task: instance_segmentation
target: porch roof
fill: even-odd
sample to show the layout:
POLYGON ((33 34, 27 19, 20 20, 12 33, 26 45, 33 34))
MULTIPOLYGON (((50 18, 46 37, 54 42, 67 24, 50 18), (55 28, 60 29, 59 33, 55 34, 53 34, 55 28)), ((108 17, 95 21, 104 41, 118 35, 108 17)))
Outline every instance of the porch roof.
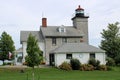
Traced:
POLYGON ((66 43, 64 44, 63 44, 57 48, 51 51, 50 53, 94 53, 92 52, 99 53, 105 53, 105 51, 103 50, 98 48, 91 45, 89 45, 85 43, 66 43))

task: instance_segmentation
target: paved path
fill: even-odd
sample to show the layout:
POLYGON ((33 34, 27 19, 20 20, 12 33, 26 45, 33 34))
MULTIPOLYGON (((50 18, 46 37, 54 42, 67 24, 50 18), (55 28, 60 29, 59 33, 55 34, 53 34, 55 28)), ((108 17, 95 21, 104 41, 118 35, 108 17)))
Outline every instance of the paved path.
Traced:
MULTIPOLYGON (((13 66, 9 65, 4 65, 6 66, 0 66, 0 68, 29 68, 29 67, 22 65, 17 65, 13 66)), ((39 68, 51 68, 51 66, 45 65, 39 65, 39 68)), ((38 66, 37 66, 34 68, 38 68, 38 66)))
POLYGON ((26 66, 21 66, 23 65, 19 66, 21 65, 18 66, 14 66, 6 65, 4 66, 0 66, 0 68, 29 68, 26 66))

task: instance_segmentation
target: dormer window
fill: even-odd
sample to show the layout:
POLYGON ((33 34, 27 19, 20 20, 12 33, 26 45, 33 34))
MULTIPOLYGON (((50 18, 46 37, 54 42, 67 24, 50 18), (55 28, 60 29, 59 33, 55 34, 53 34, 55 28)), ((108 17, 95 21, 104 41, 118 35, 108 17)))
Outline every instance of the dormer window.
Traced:
POLYGON ((62 27, 61 30, 61 32, 66 32, 66 29, 62 27))
POLYGON ((62 26, 58 28, 58 32, 66 32, 66 28, 64 26, 63 28, 63 24, 62 26))

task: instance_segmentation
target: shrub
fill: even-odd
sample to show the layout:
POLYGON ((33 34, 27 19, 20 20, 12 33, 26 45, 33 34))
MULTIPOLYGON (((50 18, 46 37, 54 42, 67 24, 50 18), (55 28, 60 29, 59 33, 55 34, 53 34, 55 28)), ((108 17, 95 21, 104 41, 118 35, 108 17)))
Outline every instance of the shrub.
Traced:
POLYGON ((96 70, 97 70, 99 65, 100 65, 100 61, 98 60, 93 59, 95 58, 91 58, 88 62, 88 64, 93 65, 96 70))
POLYGON ((105 65, 99 65, 98 69, 102 71, 107 71, 107 66, 105 65))
POLYGON ((27 62, 24 62, 21 64, 26 65, 27 65, 27 62))
POLYGON ((40 62, 41 65, 45 65, 46 63, 43 61, 40 62))
POLYGON ((63 62, 59 67, 60 69, 65 70, 72 70, 71 65, 68 63, 67 62, 63 62))
POLYGON ((107 66, 107 71, 112 71, 113 70, 111 66, 107 66))
POLYGON ((119 55, 115 57, 115 62, 117 66, 120 66, 120 55, 119 55))
POLYGON ((115 60, 109 57, 106 59, 107 61, 106 65, 109 66, 115 66, 115 60))
POLYGON ((12 63, 8 62, 7 65, 12 65, 12 63))
POLYGON ((80 70, 85 71, 93 71, 94 70, 94 66, 89 64, 83 64, 80 66, 80 70))
POLYGON ((88 64, 90 64, 94 66, 96 65, 96 60, 93 58, 91 58, 88 62, 88 64))
POLYGON ((70 62, 71 66, 73 70, 79 70, 80 68, 81 63, 80 62, 78 59, 71 59, 70 62))

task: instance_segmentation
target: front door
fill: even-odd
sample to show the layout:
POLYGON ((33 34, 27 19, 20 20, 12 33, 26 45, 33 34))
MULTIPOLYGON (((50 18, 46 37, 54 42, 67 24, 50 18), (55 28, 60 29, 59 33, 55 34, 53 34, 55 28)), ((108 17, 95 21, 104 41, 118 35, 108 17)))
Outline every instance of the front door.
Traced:
POLYGON ((55 58, 54 54, 49 54, 49 60, 50 58, 49 62, 50 60, 50 65, 53 66, 55 65, 55 58))

